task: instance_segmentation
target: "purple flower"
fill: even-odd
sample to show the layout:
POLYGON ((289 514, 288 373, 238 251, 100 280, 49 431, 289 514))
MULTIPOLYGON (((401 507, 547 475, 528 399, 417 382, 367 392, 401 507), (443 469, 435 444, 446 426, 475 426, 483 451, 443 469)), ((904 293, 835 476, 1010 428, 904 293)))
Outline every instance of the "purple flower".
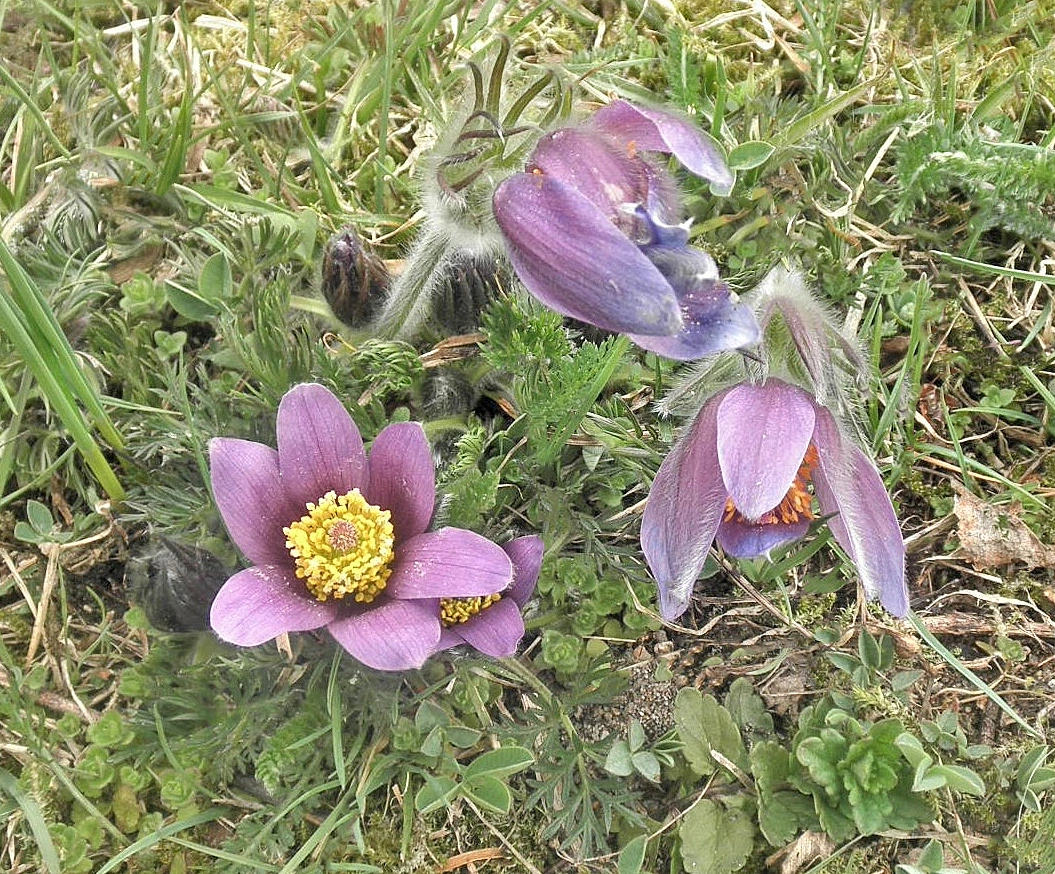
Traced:
POLYGON ((524 536, 502 545, 513 564, 513 583, 509 590, 500 594, 477 598, 442 599, 439 605, 444 628, 437 650, 443 650, 462 644, 468 644, 487 656, 502 658, 512 656, 516 651, 525 629, 521 611, 535 589, 543 554, 543 542, 538 536, 524 536))
POLYGON ((507 551, 474 532, 455 528, 426 531, 434 511, 435 472, 430 449, 420 424, 391 424, 377 434, 368 460, 359 431, 340 401, 322 385, 304 384, 292 388, 281 400, 277 418, 277 451, 260 443, 219 437, 209 442, 213 494, 231 537, 253 565, 228 579, 211 608, 211 626, 222 639, 243 646, 258 645, 286 632, 325 628, 351 655, 368 666, 386 671, 420 667, 439 645, 442 630, 435 599, 487 597, 510 587, 514 568, 507 551))
POLYGON ((641 540, 646 559, 659 585, 661 615, 674 619, 687 609, 693 587, 715 538, 727 553, 736 557, 757 557, 802 536, 810 527, 814 496, 833 535, 856 566, 868 598, 877 598, 892 615, 904 616, 908 610, 904 542, 888 494, 874 464, 840 428, 832 414, 803 389, 773 378, 762 384, 743 383, 719 392, 706 402, 688 432, 675 445, 656 476, 643 518, 641 540))
POLYGON ((687 246, 688 232, 680 222, 680 203, 675 183, 665 171, 642 156, 643 151, 671 153, 691 172, 723 188, 731 187, 732 177, 713 145, 691 124, 665 112, 639 107, 617 100, 596 113, 585 125, 553 131, 540 140, 525 171, 505 179, 494 192, 493 209, 515 271, 529 291, 553 310, 611 331, 627 333, 639 346, 682 361, 755 343, 760 335, 752 310, 740 304, 718 276, 715 263, 704 251, 687 246))

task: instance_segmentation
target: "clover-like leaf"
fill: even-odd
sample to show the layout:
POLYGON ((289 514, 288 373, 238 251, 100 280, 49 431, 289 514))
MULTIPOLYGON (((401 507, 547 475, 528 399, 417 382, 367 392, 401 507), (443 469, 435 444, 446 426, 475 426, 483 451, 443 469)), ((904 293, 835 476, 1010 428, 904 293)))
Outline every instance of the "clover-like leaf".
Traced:
POLYGON ((464 783, 464 791, 467 796, 482 807, 499 814, 507 814, 512 804, 512 796, 507 786, 499 779, 489 776, 483 776, 464 783))

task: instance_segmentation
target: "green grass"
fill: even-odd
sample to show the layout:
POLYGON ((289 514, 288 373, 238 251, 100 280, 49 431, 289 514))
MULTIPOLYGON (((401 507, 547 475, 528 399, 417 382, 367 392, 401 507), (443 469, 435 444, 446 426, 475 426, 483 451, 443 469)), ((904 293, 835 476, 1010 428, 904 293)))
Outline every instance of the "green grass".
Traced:
MULTIPOLYGON (((752 871, 809 827, 827 829, 832 848, 801 870, 1052 871, 1054 595, 1051 567, 1031 567, 1007 545, 1023 525, 1045 544, 1055 540, 1055 379, 1051 294, 1055 207, 1055 6, 1050 3, 915 1, 892 16, 862 2, 623 4, 446 2, 165 6, 0 0, 0 619, 0 854, 13 873, 106 871, 333 872, 500 871, 752 871), (876 372, 858 418, 894 498, 909 548, 912 622, 859 606, 852 566, 816 535, 766 563, 715 561, 681 625, 662 629, 638 540, 642 500, 684 417, 659 415, 651 401, 680 390, 679 411, 701 390, 693 370, 566 326, 560 318, 514 293, 490 305, 480 354, 440 369, 427 350, 445 334, 435 323, 397 342, 343 329, 320 301, 320 260, 329 237, 349 225, 394 267, 429 223, 430 149, 465 112, 477 73, 483 107, 495 109, 495 68, 510 95, 531 94, 511 115, 530 128, 617 96, 669 104, 694 115, 739 167, 732 194, 720 199, 703 182, 681 175, 695 243, 713 252, 731 285, 746 293, 778 262, 799 265, 823 299, 854 322, 876 372), (227 648, 209 634, 174 635, 150 629, 132 583, 134 560, 160 535, 205 547, 232 569, 239 560, 209 496, 206 442, 217 434, 271 442, 278 398, 305 379, 337 389, 368 440, 392 419, 423 419, 438 454, 446 520, 499 539, 533 531, 548 549, 521 656, 505 662, 446 656, 405 677, 366 673, 319 635, 292 635, 292 650, 227 648), (859 771, 825 797, 821 764, 845 741, 918 787, 863 790, 859 771), (968 529, 955 513, 956 486, 994 509, 991 530, 968 529), (883 828, 865 837, 833 800, 850 787, 883 828), (888 797, 922 801, 929 813, 906 824, 882 809, 888 797), (708 829, 729 836, 718 852, 698 844, 708 829), (704 692, 676 697, 668 678, 704 692), (996 559, 967 561, 988 545, 996 559)), ((517 167, 526 141, 511 133, 495 160, 517 167)))

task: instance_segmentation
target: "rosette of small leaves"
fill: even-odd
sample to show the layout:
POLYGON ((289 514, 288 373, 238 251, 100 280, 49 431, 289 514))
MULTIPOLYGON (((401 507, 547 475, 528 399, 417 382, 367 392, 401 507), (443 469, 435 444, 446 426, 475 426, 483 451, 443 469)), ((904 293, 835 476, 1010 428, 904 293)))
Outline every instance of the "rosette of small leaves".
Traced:
POLYGON ((890 828, 911 829, 933 818, 933 812, 921 797, 913 793, 913 769, 896 742, 904 732, 904 725, 898 719, 885 719, 875 723, 857 719, 844 710, 823 703, 803 712, 792 748, 794 759, 788 781, 798 790, 813 797, 816 814, 822 827, 836 841, 847 840, 857 834, 868 835, 890 828))
POLYGON ((559 677, 570 677, 578 671, 580 660, 583 654, 584 648, 581 638, 576 636, 563 633, 555 629, 546 629, 542 636, 542 659, 545 665, 553 669, 559 677))

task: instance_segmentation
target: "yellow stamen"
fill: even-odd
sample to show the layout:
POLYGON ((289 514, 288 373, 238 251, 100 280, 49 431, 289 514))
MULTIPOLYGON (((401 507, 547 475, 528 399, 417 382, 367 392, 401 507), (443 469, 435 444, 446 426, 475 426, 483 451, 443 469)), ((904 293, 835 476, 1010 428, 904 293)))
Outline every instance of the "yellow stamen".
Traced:
POLYGON ((501 600, 501 595, 496 593, 482 597, 448 598, 440 600, 441 609, 440 616, 442 624, 446 627, 464 623, 487 608, 501 600))
POLYGON ((356 602, 369 603, 386 587, 394 554, 394 532, 389 511, 368 503, 357 489, 340 496, 331 490, 317 503, 306 504, 308 512, 298 521, 283 529, 287 538, 286 545, 295 561, 295 573, 319 601, 352 596, 356 602))
POLYGON ((813 520, 813 496, 808 488, 812 481, 812 469, 819 461, 815 446, 810 443, 803 458, 795 479, 785 496, 778 505, 755 520, 747 520, 735 505, 731 497, 727 498, 724 516, 725 521, 731 521, 737 518, 750 524, 775 525, 790 525, 805 520, 813 520))

